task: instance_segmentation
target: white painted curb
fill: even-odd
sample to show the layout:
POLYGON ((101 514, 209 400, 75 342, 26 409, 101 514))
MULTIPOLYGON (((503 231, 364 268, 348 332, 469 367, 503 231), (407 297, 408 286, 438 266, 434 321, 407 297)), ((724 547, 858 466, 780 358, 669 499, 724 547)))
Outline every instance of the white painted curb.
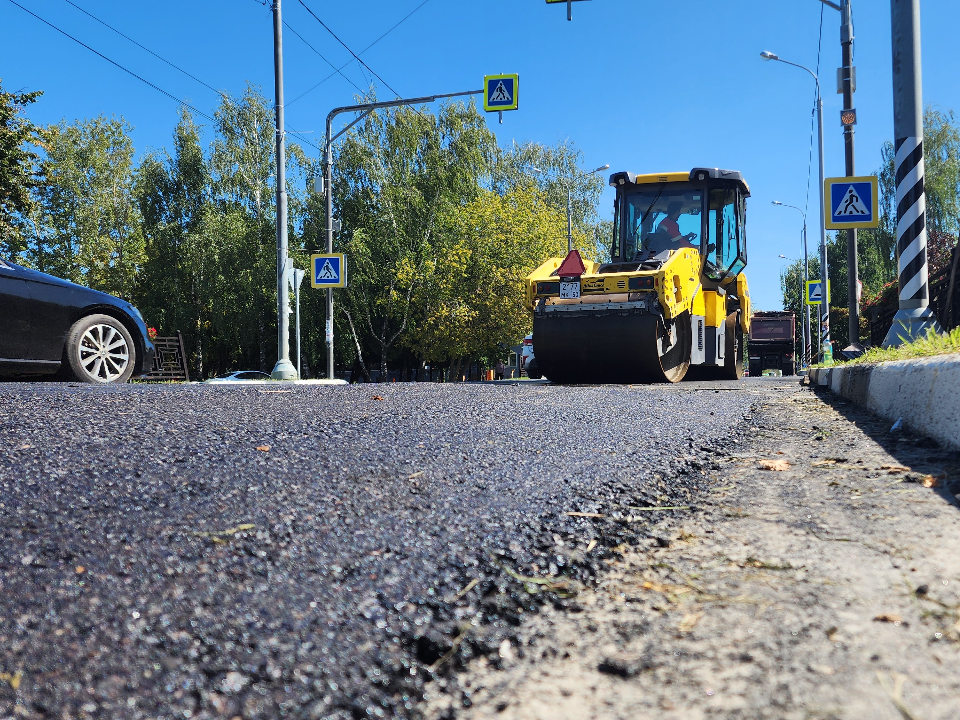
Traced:
POLYGON ((915 432, 935 439, 943 445, 960 450, 960 353, 933 357, 881 363, 873 365, 852 365, 811 369, 810 374, 811 383, 824 387, 894 422, 901 418, 906 426, 915 432))

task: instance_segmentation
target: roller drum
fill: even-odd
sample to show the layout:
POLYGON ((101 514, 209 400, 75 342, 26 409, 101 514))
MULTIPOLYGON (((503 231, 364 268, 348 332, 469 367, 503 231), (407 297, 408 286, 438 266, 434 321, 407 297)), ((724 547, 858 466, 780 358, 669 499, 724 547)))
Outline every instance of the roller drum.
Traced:
POLYGON ((538 364, 545 377, 555 383, 632 383, 679 382, 689 368, 691 336, 689 316, 685 313, 674 322, 665 324, 660 316, 648 313, 607 311, 603 312, 541 312, 534 314, 533 345, 538 364))

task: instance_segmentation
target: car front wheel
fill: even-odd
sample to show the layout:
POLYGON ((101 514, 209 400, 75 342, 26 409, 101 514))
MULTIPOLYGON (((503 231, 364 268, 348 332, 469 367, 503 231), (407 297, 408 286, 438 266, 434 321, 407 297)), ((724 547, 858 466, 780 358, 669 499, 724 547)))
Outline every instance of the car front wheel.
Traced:
POLYGON ((98 314, 83 318, 73 325, 67 335, 65 352, 70 369, 75 377, 82 382, 103 384, 124 383, 132 376, 136 362, 136 349, 131 335, 120 321, 110 316, 98 314))

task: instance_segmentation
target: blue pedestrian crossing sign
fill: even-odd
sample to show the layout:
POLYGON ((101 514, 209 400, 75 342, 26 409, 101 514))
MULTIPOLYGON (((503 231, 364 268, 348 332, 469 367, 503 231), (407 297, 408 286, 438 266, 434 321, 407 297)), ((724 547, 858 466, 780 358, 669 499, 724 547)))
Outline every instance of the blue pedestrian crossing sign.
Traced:
POLYGON ((854 229, 877 228, 879 224, 879 212, 878 183, 876 175, 867 177, 826 178, 824 182, 824 198, 827 216, 825 225, 826 229, 854 229))
POLYGON ((489 112, 514 110, 518 109, 518 98, 519 76, 515 74, 505 74, 501 75, 492 75, 484 77, 484 109, 489 112))
POLYGON ((311 283, 313 288, 340 288, 347 287, 347 268, 346 259, 343 254, 312 254, 311 259, 311 283))
MULTIPOLYGON (((818 305, 822 304, 822 280, 814 280, 812 281, 807 281, 806 286, 807 291, 806 304, 811 305, 818 305)), ((830 284, 828 280, 827 288, 828 296, 827 301, 830 302, 830 284)))

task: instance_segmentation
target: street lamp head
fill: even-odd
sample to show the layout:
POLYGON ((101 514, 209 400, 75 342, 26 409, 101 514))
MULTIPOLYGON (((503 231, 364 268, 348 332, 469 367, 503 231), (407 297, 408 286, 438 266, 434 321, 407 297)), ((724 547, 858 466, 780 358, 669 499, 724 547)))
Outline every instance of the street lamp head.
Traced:
POLYGON ((784 259, 788 259, 785 255, 781 254, 777 257, 784 259))
POLYGON ((605 164, 604 166, 594 169, 596 170, 591 171, 591 174, 594 173, 600 172, 606 170, 610 168, 610 164, 605 164))
POLYGON ((767 61, 774 60, 779 60, 779 56, 774 53, 767 51, 763 51, 760 55, 761 58, 767 61))
POLYGON ((776 206, 781 206, 782 204, 782 202, 774 200, 773 199, 772 204, 776 206))

